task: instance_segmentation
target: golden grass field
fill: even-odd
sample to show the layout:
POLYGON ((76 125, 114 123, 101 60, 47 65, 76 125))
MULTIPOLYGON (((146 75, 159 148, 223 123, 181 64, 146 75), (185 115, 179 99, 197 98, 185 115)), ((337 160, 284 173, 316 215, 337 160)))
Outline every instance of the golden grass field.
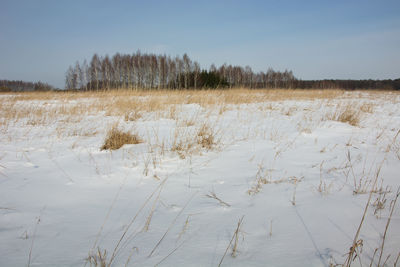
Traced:
MULTIPOLYGON (((172 105, 197 104, 205 108, 212 108, 217 107, 222 111, 229 105, 237 105, 253 103, 274 102, 293 100, 329 100, 341 98, 356 98, 358 94, 371 99, 383 98, 387 101, 395 100, 400 92, 385 92, 383 95, 381 91, 352 91, 350 96, 349 91, 339 90, 298 90, 294 89, 257 90, 240 88, 228 90, 188 90, 176 91, 164 90, 158 91, 138 90, 119 90, 92 92, 40 92, 6 93, 0 94, 7 97, 7 101, 3 98, 0 110, 1 125, 3 129, 9 122, 29 118, 29 124, 40 124, 51 123, 52 119, 61 116, 71 117, 82 115, 96 114, 103 112, 110 116, 123 116, 128 119, 134 119, 136 114, 143 112, 156 112, 169 110, 173 114, 172 105), (22 107, 16 103, 33 101, 30 105, 22 107), (76 101, 88 98, 88 101, 76 101), (57 105, 52 105, 53 101, 57 101, 57 105)), ((371 111, 372 104, 361 107, 362 111, 371 111)))

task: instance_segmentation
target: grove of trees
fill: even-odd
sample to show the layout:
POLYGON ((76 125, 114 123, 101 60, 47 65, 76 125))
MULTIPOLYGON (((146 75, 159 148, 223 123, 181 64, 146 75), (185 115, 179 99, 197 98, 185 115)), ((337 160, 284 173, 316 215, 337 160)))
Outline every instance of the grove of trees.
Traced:
POLYGON ((248 88, 291 88, 296 80, 292 72, 287 70, 283 72, 275 71, 271 68, 264 72, 255 73, 249 66, 244 67, 228 65, 225 64, 217 68, 215 65, 211 65, 209 69, 201 69, 199 63, 190 59, 188 55, 184 54, 182 58, 178 56, 173 58, 165 55, 143 54, 139 51, 131 55, 118 53, 111 57, 107 56, 101 57, 96 54, 94 54, 90 62, 84 61, 82 63, 76 62, 74 66, 70 66, 66 73, 66 88, 72 90, 92 90, 115 89, 123 88, 130 89, 186 89, 247 87, 248 88))
POLYGON ((270 68, 265 72, 254 72, 250 67, 234 66, 225 64, 217 67, 213 64, 207 69, 201 69, 199 63, 190 59, 188 55, 172 57, 164 55, 149 54, 138 51, 132 54, 123 54, 117 53, 111 57, 94 54, 89 63, 85 60, 81 63, 77 62, 66 71, 65 86, 67 90, 90 90, 127 89, 178 89, 227 88, 239 87, 252 88, 288 88, 311 89, 377 89, 400 90, 400 79, 394 80, 301 80, 296 78, 291 70, 277 71, 270 68))

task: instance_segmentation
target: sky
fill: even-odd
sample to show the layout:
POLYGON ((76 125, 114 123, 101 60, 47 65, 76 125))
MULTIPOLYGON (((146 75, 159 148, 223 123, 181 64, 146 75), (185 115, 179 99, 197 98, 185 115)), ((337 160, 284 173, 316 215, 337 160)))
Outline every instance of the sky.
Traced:
POLYGON ((77 61, 89 60, 95 52, 101 55, 141 51, 174 56, 187 53, 192 60, 198 61, 203 68, 207 68, 213 63, 218 66, 225 63, 252 67, 253 71, 266 71, 270 66, 276 70, 292 70, 298 79, 391 79, 400 78, 400 0, 394 0, 317 0, 304 1, 274 0, 257 1, 253 0, 227 1, 209 0, 195 1, 159 0, 136 1, 52 0, 0 0, 0 79, 35 81, 42 81, 64 89, 65 71, 77 61))

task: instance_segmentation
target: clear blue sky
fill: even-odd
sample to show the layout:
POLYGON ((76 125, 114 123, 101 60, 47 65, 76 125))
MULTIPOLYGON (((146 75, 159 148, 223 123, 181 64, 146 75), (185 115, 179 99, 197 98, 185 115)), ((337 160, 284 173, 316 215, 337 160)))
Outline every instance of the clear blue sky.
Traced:
POLYGON ((212 63, 219 65, 225 63, 251 66, 255 71, 266 70, 269 66, 279 70, 292 69, 297 78, 308 79, 336 78, 341 79, 371 79, 400 78, 400 0, 367 0, 259 1, 219 1, 215 0, 189 1, 166 0, 162 1, 149 1, 33 0, 0 0, 0 79, 13 79, 35 81, 41 80, 59 87, 64 87, 64 75, 67 68, 77 60, 90 59, 94 53, 112 55, 117 52, 131 53, 139 49, 144 52, 166 53, 172 56, 186 54, 206 68, 212 63))

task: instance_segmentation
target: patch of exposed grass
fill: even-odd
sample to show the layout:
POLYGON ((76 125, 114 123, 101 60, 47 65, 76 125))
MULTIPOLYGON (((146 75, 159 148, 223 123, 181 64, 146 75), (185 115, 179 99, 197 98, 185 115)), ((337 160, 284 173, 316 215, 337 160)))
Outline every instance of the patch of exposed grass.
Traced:
POLYGON ((374 111, 374 105, 371 103, 365 103, 360 106, 360 110, 365 113, 371 113, 371 115, 374 111))
POLYGON ((352 108, 348 106, 339 114, 338 119, 339 121, 344 123, 348 123, 351 125, 356 126, 359 124, 360 120, 359 112, 352 108))
POLYGON ((174 134, 172 142, 171 151, 177 152, 180 158, 184 159, 187 156, 205 149, 205 150, 209 151, 215 148, 220 142, 220 138, 217 138, 217 131, 213 127, 206 123, 202 123, 197 129, 190 129, 181 127, 177 127, 174 134))
POLYGON ((336 107, 336 111, 334 113, 330 118, 332 120, 338 121, 343 123, 347 123, 353 126, 358 126, 360 122, 361 118, 360 110, 357 106, 350 103, 351 104, 344 105, 346 106, 339 105, 336 107))
POLYGON ((207 124, 203 124, 199 129, 197 133, 197 143, 202 147, 208 149, 206 150, 211 150, 216 143, 217 143, 215 139, 215 133, 212 128, 208 125, 207 124))
POLYGON ((136 134, 128 133, 130 132, 125 132, 120 130, 115 126, 108 131, 106 138, 102 147, 101 146, 101 150, 116 150, 122 147, 123 145, 128 144, 136 144, 141 143, 143 142, 140 137, 136 134))

